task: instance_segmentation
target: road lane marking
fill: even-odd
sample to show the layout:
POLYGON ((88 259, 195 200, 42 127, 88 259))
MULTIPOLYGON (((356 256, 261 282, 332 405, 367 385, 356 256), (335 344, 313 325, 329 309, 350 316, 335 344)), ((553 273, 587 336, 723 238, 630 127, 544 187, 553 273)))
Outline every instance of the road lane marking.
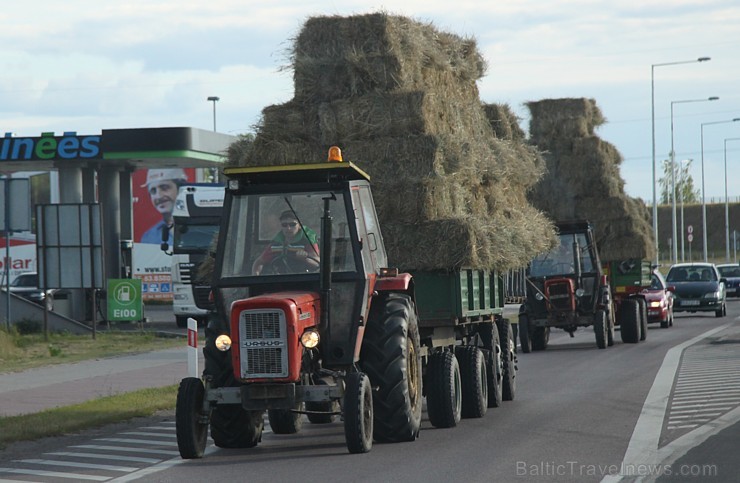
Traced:
POLYGON ((156 453, 166 455, 179 455, 179 451, 173 451, 160 449, 131 447, 123 446, 101 445, 78 445, 70 447, 75 448, 85 449, 108 450, 151 454, 156 453))
POLYGON ((106 465, 87 463, 82 463, 59 460, 29 459, 25 459, 21 460, 14 460, 15 462, 19 462, 27 464, 32 464, 52 466, 73 467, 78 468, 104 470, 122 472, 130 472, 137 471, 140 467, 129 467, 106 465))
POLYGON ((135 463, 143 463, 154 464, 163 460, 159 459, 139 457, 125 456, 106 453, 96 453, 74 452, 51 452, 46 454, 56 456, 67 456, 80 458, 103 459, 108 460, 125 461, 135 463))
POLYGON ((101 481, 105 481, 110 480, 110 477, 104 476, 98 476, 82 474, 68 473, 50 471, 40 470, 33 470, 9 468, 4 468, 0 467, 0 473, 7 473, 28 475, 35 476, 45 476, 63 478, 82 480, 101 481))

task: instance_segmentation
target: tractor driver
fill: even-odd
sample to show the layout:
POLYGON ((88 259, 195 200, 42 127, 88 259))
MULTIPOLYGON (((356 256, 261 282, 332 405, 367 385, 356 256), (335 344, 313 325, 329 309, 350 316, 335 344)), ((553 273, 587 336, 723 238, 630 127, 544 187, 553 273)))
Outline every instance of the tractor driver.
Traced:
POLYGON ((293 211, 287 210, 280 214, 281 229, 273 238, 271 242, 254 262, 252 269, 253 274, 260 275, 265 271, 282 274, 315 271, 319 265, 319 250, 316 233, 310 228, 301 225, 293 211))

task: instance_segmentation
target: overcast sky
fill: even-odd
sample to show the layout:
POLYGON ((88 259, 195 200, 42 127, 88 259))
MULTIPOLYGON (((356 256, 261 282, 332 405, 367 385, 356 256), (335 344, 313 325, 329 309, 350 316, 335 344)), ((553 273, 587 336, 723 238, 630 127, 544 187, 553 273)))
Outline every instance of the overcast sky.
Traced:
MULTIPOLYGON (((345 15, 383 11, 434 23, 438 29, 476 38, 490 69, 478 85, 483 102, 509 104, 528 128, 526 102, 548 98, 593 97, 609 121, 596 134, 615 145, 625 158, 621 169, 628 194, 652 202, 651 69, 654 73, 657 160, 667 159, 671 144, 670 114, 672 101, 676 160, 693 159, 692 177, 701 188, 701 124, 740 118, 740 3, 736 0, 479 0, 475 1, 397 0, 391 4, 358 1, 216 0, 27 0, 4 3, 0 15, 0 123, 2 131, 22 136, 38 136, 43 132, 97 134, 103 129, 178 126, 213 129, 213 104, 205 98, 219 95, 216 111, 217 130, 234 135, 251 131, 265 105, 287 102, 293 95, 291 72, 280 69, 288 65, 287 50, 307 17, 319 15, 345 15), (655 67, 651 65, 693 60, 708 55, 712 61, 655 67), (674 102, 720 96, 719 102, 674 102)), ((704 125, 704 161, 707 198, 724 199, 724 139, 740 138, 740 122, 704 125)), ((740 197, 740 140, 727 141, 729 196, 740 197)))

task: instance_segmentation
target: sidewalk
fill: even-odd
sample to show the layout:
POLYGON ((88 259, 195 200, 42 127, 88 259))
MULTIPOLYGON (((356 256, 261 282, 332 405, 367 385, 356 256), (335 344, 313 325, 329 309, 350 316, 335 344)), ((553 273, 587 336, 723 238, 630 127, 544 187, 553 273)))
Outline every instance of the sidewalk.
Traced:
MULTIPOLYGON (((187 357, 187 343, 184 339, 182 347, 127 356, 93 360, 50 366, 14 373, 0 374, 0 417, 19 415, 81 403, 89 400, 152 387, 161 387, 180 383, 181 379, 188 376, 187 357)), ((199 371, 203 372, 202 351, 199 348, 199 371)))

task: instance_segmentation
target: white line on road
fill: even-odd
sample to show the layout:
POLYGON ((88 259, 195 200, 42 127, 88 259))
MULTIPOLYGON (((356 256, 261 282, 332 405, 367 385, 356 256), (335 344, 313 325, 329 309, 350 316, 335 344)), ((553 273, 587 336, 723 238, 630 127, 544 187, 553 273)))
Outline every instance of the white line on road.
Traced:
POLYGON ((45 476, 63 478, 82 480, 103 481, 109 480, 111 477, 103 476, 96 476, 83 474, 67 473, 50 471, 40 470, 32 470, 9 468, 0 468, 0 473, 5 472, 5 473, 20 474, 36 476, 45 476))
POLYGON ((102 445, 78 445, 70 447, 75 448, 86 449, 107 450, 151 454, 174 455, 179 455, 178 451, 165 450, 161 449, 143 448, 122 446, 102 445))
POLYGON ((51 452, 44 454, 56 456, 67 456, 79 458, 104 459, 108 460, 125 461, 135 463, 143 463, 154 464, 160 462, 161 459, 116 455, 108 453, 106 454, 78 452, 51 452))
POLYGON ((29 464, 34 464, 52 466, 74 467, 76 468, 93 469, 113 471, 124 472, 130 472, 137 471, 139 467, 130 467, 84 463, 65 461, 52 460, 34 459, 25 459, 23 460, 15 460, 13 461, 29 464))

